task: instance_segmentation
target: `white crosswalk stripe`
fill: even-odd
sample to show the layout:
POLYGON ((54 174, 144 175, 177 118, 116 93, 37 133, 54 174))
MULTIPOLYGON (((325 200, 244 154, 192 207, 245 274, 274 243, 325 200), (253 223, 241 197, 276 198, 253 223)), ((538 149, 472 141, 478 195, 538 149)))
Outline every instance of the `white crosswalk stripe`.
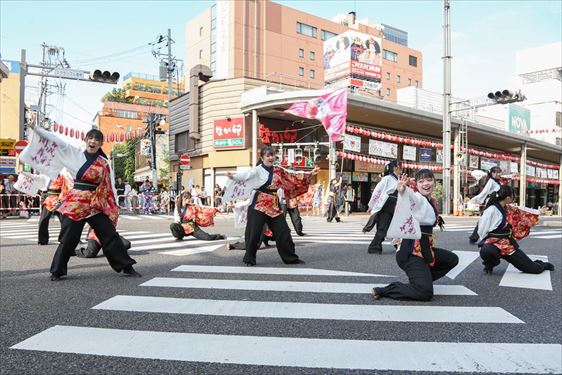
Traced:
MULTIPOLYGON (((358 340, 333 338, 310 338, 291 336, 279 337, 265 328, 251 336, 206 333, 166 332, 143 329, 139 326, 137 330, 100 327, 88 327, 55 325, 11 347, 13 349, 89 355, 208 363, 311 368, 316 369, 366 370, 375 372, 379 370, 440 372, 517 373, 561 372, 559 357, 562 346, 558 344, 437 341, 358 340)), ((330 294, 326 294, 325 303, 310 303, 277 301, 274 295, 267 301, 247 299, 247 295, 224 300, 133 295, 117 295, 93 306, 93 310, 102 310, 128 314, 150 314, 156 318, 171 314, 187 320, 194 316, 207 316, 211 319, 235 317, 239 319, 288 319, 305 325, 314 320, 330 322, 343 321, 353 324, 361 322, 408 322, 412 324, 441 323, 471 325, 471 330, 487 330, 487 324, 524 325, 524 321, 500 307, 476 306, 440 306, 425 304, 387 305, 382 301, 353 304, 330 303, 330 294)), ((369 293, 370 287, 380 284, 257 280, 176 278, 158 277, 141 284, 142 287, 225 288, 232 290, 257 290, 273 292, 369 293)), ((284 267, 243 267, 184 265, 170 270, 181 276, 189 276, 194 273, 267 275, 271 277, 280 276, 309 275, 317 277, 335 277, 358 276, 376 279, 378 275, 308 268, 284 267)), ((436 284, 435 293, 445 296, 472 294, 471 300, 476 303, 477 295, 461 285, 436 284)))

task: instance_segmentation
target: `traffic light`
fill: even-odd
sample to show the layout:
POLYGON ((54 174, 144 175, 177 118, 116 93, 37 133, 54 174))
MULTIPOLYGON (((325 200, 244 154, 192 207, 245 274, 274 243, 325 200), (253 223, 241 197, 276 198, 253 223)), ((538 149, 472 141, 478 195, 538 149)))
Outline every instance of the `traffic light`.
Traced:
POLYGON ((321 160, 321 152, 319 148, 320 147, 315 147, 313 151, 313 159, 315 164, 319 163, 321 160))
POLYGON ((279 147, 275 154, 275 159, 274 164, 278 165, 282 165, 281 164, 283 160, 283 148, 281 147, 279 147))
POLYGON ((295 149, 295 164, 301 164, 303 160, 303 150, 299 147, 295 149))
POLYGON ((120 75, 117 71, 112 73, 108 71, 102 71, 98 69, 91 71, 89 75, 89 79, 92 81, 104 83, 115 84, 117 83, 120 77, 120 75))
POLYGON ((526 99, 525 95, 519 90, 514 90, 516 91, 510 90, 505 89, 501 91, 492 92, 488 93, 487 97, 492 100, 499 104, 505 104, 517 102, 520 102, 526 99))

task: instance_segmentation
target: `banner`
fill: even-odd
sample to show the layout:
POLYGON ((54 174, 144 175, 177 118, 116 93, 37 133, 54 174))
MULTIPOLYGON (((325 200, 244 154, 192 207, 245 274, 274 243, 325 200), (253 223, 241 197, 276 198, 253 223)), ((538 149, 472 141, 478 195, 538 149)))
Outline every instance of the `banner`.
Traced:
POLYGON ((416 147, 414 146, 410 146, 404 145, 403 148, 403 160, 417 161, 416 160, 416 147))
POLYGON ((509 172, 512 174, 516 174, 519 173, 518 170, 518 165, 520 165, 516 162, 510 162, 510 168, 509 172))
POLYGON ((420 149, 419 161, 422 162, 431 162, 433 158, 433 149, 429 148, 420 148, 419 151, 420 149))
POLYGON ((481 169, 488 171, 493 167, 497 167, 498 165, 497 161, 495 160, 483 157, 482 156, 480 161, 481 165, 481 169))
POLYGON ((527 164, 526 169, 526 175, 531 177, 535 177, 535 167, 531 166, 528 166, 527 164))
POLYGON ((361 138, 357 136, 354 136, 349 134, 345 134, 343 149, 359 153, 361 152, 361 138))
POLYGON ((469 166, 470 168, 474 168, 478 169, 479 167, 479 157, 475 155, 469 155, 469 166))
POLYGON ((384 142, 370 139, 369 142, 369 154, 372 155, 380 156, 395 159, 397 159, 398 153, 397 155, 398 149, 397 144, 384 142))

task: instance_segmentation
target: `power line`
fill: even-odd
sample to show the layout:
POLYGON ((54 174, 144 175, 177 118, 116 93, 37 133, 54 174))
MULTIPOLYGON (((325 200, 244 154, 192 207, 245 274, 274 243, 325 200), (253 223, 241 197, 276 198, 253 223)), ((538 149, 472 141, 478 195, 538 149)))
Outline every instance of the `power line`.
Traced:
POLYGON ((149 47, 149 44, 144 44, 130 49, 119 52, 114 53, 103 56, 96 57, 92 58, 82 59, 75 60, 74 63, 78 64, 85 63, 89 63, 94 61, 103 60, 109 58, 134 52, 140 49, 149 47))

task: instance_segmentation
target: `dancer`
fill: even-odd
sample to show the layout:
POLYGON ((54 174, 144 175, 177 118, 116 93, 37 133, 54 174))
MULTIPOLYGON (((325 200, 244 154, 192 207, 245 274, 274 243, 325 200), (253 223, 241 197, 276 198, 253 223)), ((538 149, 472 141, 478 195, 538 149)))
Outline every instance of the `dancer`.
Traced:
MULTIPOLYGON (((61 241, 54 255, 50 269, 52 281, 57 281, 67 274, 67 264, 70 257, 74 254, 84 226, 86 222, 94 229, 100 238, 103 250, 110 265, 114 270, 132 276, 142 276, 132 267, 136 262, 128 254, 112 222, 112 218, 118 215, 114 185, 111 180, 111 174, 110 165, 101 147, 104 139, 103 134, 98 129, 91 129, 85 136, 86 149, 84 150, 66 142, 52 133, 40 127, 36 127, 32 121, 28 126, 35 131, 32 137, 38 137, 39 142, 55 145, 50 150, 59 163, 63 164, 74 178, 74 186, 68 192, 58 210, 63 216, 61 227, 62 235, 61 241)), ((41 172, 41 168, 47 170, 49 166, 37 161, 33 166, 41 172)), ((29 155, 29 159, 23 160, 30 163, 36 155, 29 155)), ((23 153, 20 158, 25 159, 23 153)))
POLYGON ((177 222, 170 224, 170 229, 174 237, 178 240, 183 240, 184 237, 191 235, 200 240, 210 241, 226 239, 226 236, 219 234, 210 234, 202 230, 201 227, 210 226, 214 224, 213 220, 218 210, 216 207, 206 207, 191 203, 192 197, 190 192, 184 192, 180 199, 177 200, 176 209, 179 216, 179 222, 177 222))
POLYGON ((319 172, 319 168, 315 167, 310 173, 288 171, 281 167, 272 165, 276 155, 272 147, 265 146, 260 151, 261 163, 252 169, 234 175, 228 173, 228 177, 234 181, 229 183, 229 188, 223 200, 228 201, 245 199, 250 196, 250 202, 247 212, 247 221, 245 234, 246 246, 246 251, 243 261, 247 266, 254 266, 256 262, 256 255, 264 225, 265 223, 271 229, 276 240, 276 246, 284 264, 292 264, 305 263, 295 253, 295 246, 291 236, 290 230, 279 206, 277 190, 283 188, 285 197, 291 199, 307 192, 311 177, 319 172))
MULTIPOLYGON (((83 258, 93 258, 97 257, 98 253, 102 248, 101 242, 96 235, 94 230, 90 227, 86 236, 87 242, 86 247, 79 247, 75 249, 76 256, 83 258)), ((131 242, 124 237, 120 236, 120 238, 126 251, 128 251, 131 247, 131 242)))
POLYGON ((338 222, 342 221, 341 220, 338 213, 337 206, 337 199, 339 195, 339 190, 341 186, 342 182, 342 178, 340 175, 339 179, 333 179, 330 181, 328 201, 328 216, 327 221, 331 223, 334 218, 338 222))
MULTIPOLYGON (((72 186, 72 182, 61 173, 57 177, 57 178, 50 183, 47 192, 47 196, 44 200, 41 209, 38 230, 38 245, 47 245, 49 241, 49 221, 54 214, 62 223, 62 218, 60 213, 56 209, 59 203, 63 201, 66 194, 72 186)), ((59 242, 61 237, 59 234, 59 242)))
POLYGON ((439 224, 442 228, 443 222, 437 211, 436 205, 431 196, 435 186, 434 173, 427 169, 422 169, 415 174, 417 193, 406 187, 409 178, 403 174, 397 184, 397 190, 400 195, 400 199, 409 199, 413 217, 419 222, 422 235, 419 240, 403 239, 399 250, 396 254, 396 260, 399 266, 407 275, 409 279, 409 284, 394 282, 385 287, 372 289, 372 296, 375 300, 385 297, 396 299, 402 299, 424 301, 429 301, 433 295, 433 281, 445 276, 458 262, 458 256, 450 251, 434 247, 432 233, 434 227, 439 224))
POLYGON ((364 234, 373 228, 376 223, 377 230, 375 235, 368 248, 368 253, 373 254, 382 254, 382 243, 385 238, 396 207, 397 193, 396 189, 399 175, 403 172, 398 161, 391 161, 385 167, 382 179, 376 186, 373 192, 368 205, 371 211, 371 215, 367 223, 363 229, 364 234))
MULTIPOLYGON (((484 187, 481 192, 469 201, 474 204, 479 204, 481 208, 480 211, 482 214, 482 207, 487 203, 487 199, 490 194, 499 190, 501 185, 500 178, 502 171, 499 167, 492 167, 488 173, 488 178, 486 183, 484 187)), ((469 242, 472 244, 476 244, 479 238, 478 231, 478 222, 469 238, 469 242)))
MULTIPOLYGON (((264 228, 264 229, 260 237, 260 241, 258 244, 258 249, 260 248, 262 243, 266 246, 264 247, 270 247, 269 241, 275 241, 273 234, 266 224, 265 223, 264 228)), ((246 250, 246 243, 245 238, 244 240, 238 241, 234 243, 228 243, 226 247, 227 250, 246 250)))
POLYGON ((286 218, 287 212, 291 220, 293 226, 298 236, 305 236, 305 233, 303 233, 303 228, 302 219, 298 207, 298 202, 297 198, 292 198, 285 201, 283 190, 281 187, 278 191, 278 194, 282 203, 283 213, 286 218))
POLYGON ((488 274, 492 273, 493 268, 499 264, 501 257, 524 273, 539 274, 545 270, 554 271, 553 264, 539 260, 532 260, 520 249, 517 241, 527 236, 531 227, 538 223, 538 214, 531 214, 509 204, 513 202, 513 191, 510 186, 502 185, 497 192, 491 193, 485 210, 478 224, 480 255, 483 260, 484 272, 488 274))

